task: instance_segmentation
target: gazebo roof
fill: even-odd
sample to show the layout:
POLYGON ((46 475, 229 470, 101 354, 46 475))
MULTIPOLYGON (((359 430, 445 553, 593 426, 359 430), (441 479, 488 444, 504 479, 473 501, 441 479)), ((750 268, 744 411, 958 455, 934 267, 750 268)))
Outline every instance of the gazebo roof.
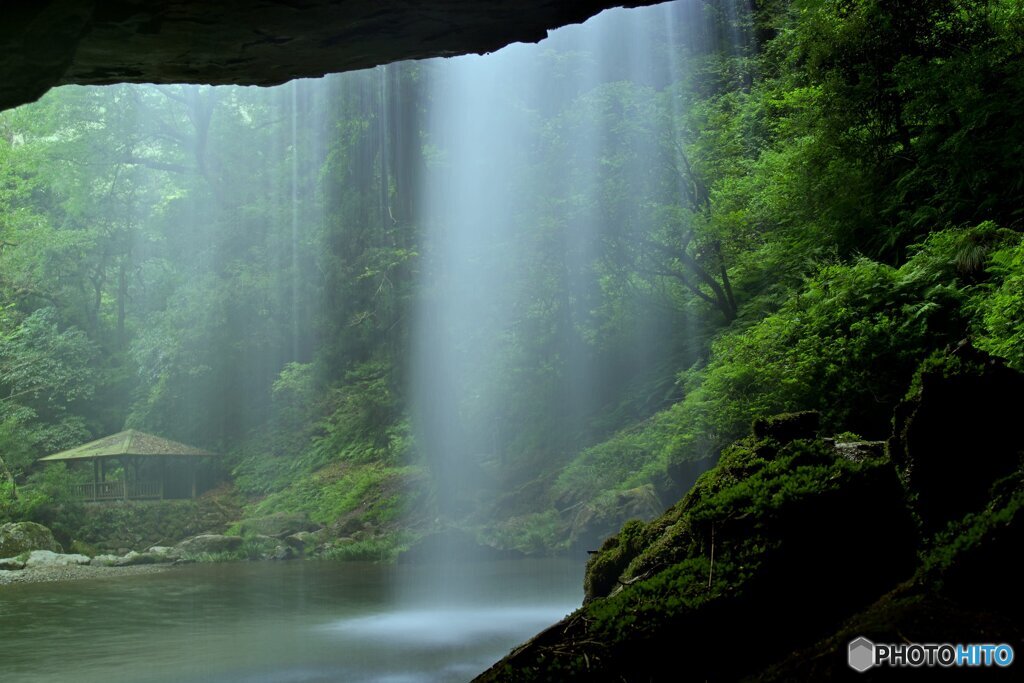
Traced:
POLYGON ((209 457, 215 454, 180 443, 135 430, 127 430, 39 459, 41 461, 59 461, 130 456, 180 456, 209 457))

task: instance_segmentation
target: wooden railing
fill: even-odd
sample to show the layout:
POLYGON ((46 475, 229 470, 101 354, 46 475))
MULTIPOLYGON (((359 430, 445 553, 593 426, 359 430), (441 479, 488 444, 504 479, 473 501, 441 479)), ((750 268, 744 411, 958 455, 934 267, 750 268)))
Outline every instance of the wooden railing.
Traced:
POLYGON ((72 494, 79 499, 84 500, 149 499, 157 499, 162 497, 161 482, 157 481, 108 481, 106 482, 91 482, 72 485, 72 494))

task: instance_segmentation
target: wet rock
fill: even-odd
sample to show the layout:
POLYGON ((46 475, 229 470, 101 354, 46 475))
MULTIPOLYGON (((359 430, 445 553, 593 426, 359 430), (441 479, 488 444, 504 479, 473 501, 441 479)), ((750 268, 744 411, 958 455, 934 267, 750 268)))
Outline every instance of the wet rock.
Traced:
POLYGON ((35 550, 30 553, 25 563, 25 568, 28 569, 77 565, 88 565, 92 559, 87 556, 78 554, 62 554, 47 550, 35 550))
POLYGON ((11 557, 35 550, 45 550, 58 553, 63 551, 62 546, 57 542, 52 533, 47 527, 33 522, 16 522, 0 525, 0 557, 11 557))
POLYGON ((89 563, 91 566, 108 567, 116 566, 118 561, 121 559, 119 556, 111 554, 101 554, 93 557, 89 563))

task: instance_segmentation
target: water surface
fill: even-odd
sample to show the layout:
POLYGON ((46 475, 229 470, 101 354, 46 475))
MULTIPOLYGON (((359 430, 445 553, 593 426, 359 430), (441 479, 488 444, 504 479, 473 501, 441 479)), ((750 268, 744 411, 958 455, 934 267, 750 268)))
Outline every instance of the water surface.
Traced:
POLYGON ((576 608, 582 599, 580 565, 559 559, 466 564, 437 582, 437 568, 327 562, 237 563, 180 567, 163 573, 62 583, 18 584, 0 588, 0 679, 13 682, 140 683, 290 683, 467 681, 506 653, 509 649, 576 608))

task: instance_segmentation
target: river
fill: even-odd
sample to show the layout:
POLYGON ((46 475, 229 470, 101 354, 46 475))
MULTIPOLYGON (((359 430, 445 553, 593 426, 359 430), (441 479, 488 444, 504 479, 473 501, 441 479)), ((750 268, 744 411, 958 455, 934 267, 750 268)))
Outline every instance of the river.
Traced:
POLYGON ((467 564, 439 585, 434 567, 318 562, 208 564, 174 568, 162 573, 59 583, 21 584, 0 588, 0 679, 12 683, 60 682, 93 683, 295 683, 467 681, 507 653, 509 649, 579 606, 582 596, 581 564, 564 560, 524 560, 467 564))

